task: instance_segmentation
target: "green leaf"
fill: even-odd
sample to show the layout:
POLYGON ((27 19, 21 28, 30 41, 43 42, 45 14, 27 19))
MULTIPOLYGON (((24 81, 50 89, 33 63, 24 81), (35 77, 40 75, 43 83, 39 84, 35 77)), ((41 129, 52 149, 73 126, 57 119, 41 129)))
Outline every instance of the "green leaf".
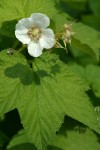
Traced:
MULTIPOLYGON (((6 150, 36 150, 36 148, 34 148, 34 146, 32 144, 28 143, 24 143, 22 144, 18 144, 13 147, 12 147, 6 150)), ((13 140, 12 142, 14 142, 13 140)))
POLYGON ((79 65, 74 63, 75 64, 71 64, 70 66, 72 70, 76 72, 79 76, 81 78, 89 85, 87 86, 91 86, 90 87, 93 91, 96 97, 100 97, 100 67, 95 65, 93 65, 91 64, 86 66, 86 68, 83 67, 79 65))
POLYGON ((89 0, 89 4, 91 9, 95 15, 100 15, 100 1, 98 0, 93 1, 95 0, 89 0))
POLYGON ((79 17, 82 13, 86 11, 86 3, 87 5, 86 1, 88 0, 60 0, 59 2, 57 1, 58 2, 57 6, 61 11, 62 12, 68 13, 68 14, 74 18, 77 18, 78 15, 79 17))
POLYGON ((6 21, 2 23, 1 21, 0 24, 0 34, 8 37, 15 37, 15 25, 17 24, 17 20, 12 20, 14 21, 6 21))
POLYGON ((94 28, 95 29, 99 30, 100 32, 100 15, 82 15, 82 22, 94 28))
POLYGON ((34 143, 38 150, 46 150, 46 145, 55 133, 60 127, 63 121, 64 115, 66 114, 71 117, 85 124, 96 131, 100 133, 99 125, 96 119, 96 114, 90 102, 88 97, 84 92, 88 89, 83 82, 73 73, 71 71, 68 66, 61 62, 56 55, 46 52, 42 56, 38 58, 34 59, 32 68, 29 67, 25 58, 20 53, 16 52, 11 56, 7 55, 6 50, 0 53, 0 114, 2 114, 16 108, 18 109, 23 126, 31 142, 34 143))
POLYGON ((33 144, 29 143, 28 138, 24 131, 25 130, 22 130, 18 132, 17 135, 14 136, 10 142, 7 147, 7 150, 36 150, 36 149, 33 144))
POLYGON ((0 3, 0 13, 1 11, 0 20, 0 32, 2 35, 11 36, 9 37, 14 37, 15 33, 14 35, 15 26, 18 20, 22 18, 24 18, 31 17, 29 16, 33 13, 37 13, 37 12, 46 14, 48 17, 52 18, 55 14, 56 12, 57 14, 57 9, 55 7, 55 1, 47 0, 41 0, 43 1, 39 0, 38 1, 36 0, 19 0, 21 1, 14 0, 16 1, 11 0, 7 1, 5 0, 1 0, 0 3))
POLYGON ((92 65, 88 65, 86 68, 86 72, 87 80, 89 83, 89 84, 93 90, 96 96, 99 97, 100 97, 100 67, 98 66, 92 65))
MULTIPOLYGON (((70 63, 69 65, 72 70, 76 73, 77 73, 77 74, 79 77, 87 82, 86 72, 84 67, 78 64, 74 63, 70 63)), ((89 89, 88 87, 87 91, 89 89)))
POLYGON ((0 34, 0 52, 2 49, 11 48, 13 44, 14 46, 17 41, 18 43, 18 40, 14 38, 7 37, 0 34))
POLYGON ((80 51, 79 52, 79 54, 82 58, 82 53, 83 55, 88 54, 87 57, 88 55, 92 57, 92 59, 97 59, 95 52, 94 53, 93 49, 91 49, 88 45, 84 44, 81 43, 80 40, 78 40, 74 38, 73 37, 71 47, 71 51, 75 54, 76 53, 77 55, 77 51, 76 50, 80 51))
POLYGON ((0 130, 0 150, 8 140, 8 138, 2 130, 0 130))
POLYGON ((69 22, 68 20, 72 18, 66 13, 64 13, 60 12, 60 13, 55 14, 53 18, 52 19, 51 26, 54 30, 54 31, 59 33, 59 31, 61 31, 63 27, 63 25, 69 22), (63 17, 62 18, 62 16, 63 16, 63 17))
POLYGON ((73 16, 74 14, 74 13, 78 13, 82 11, 85 11, 86 7, 86 4, 87 0, 69 0, 71 1, 67 0, 61 0, 63 4, 63 1, 65 5, 66 3, 67 10, 67 12, 69 7, 70 11, 72 10, 72 12, 69 13, 72 13, 73 11, 73 16))
MULTIPOLYGON (((100 145, 98 141, 99 139, 97 135, 92 131, 86 127, 80 124, 74 120, 67 117, 65 121, 57 135, 52 139, 49 146, 48 145, 48 150, 76 150, 74 149, 87 150, 85 149, 94 150, 94 149, 98 150, 100 149, 100 145)), ((22 129, 17 135, 13 137, 13 138, 7 147, 7 150, 28 150, 26 149, 32 150, 36 150, 34 146, 30 143, 28 143, 28 140, 26 135, 24 131, 22 129)))
MULTIPOLYGON (((100 33, 92 28, 89 27, 81 23, 74 23, 73 26, 73 31, 77 33, 74 35, 74 37, 77 43, 74 44, 72 43, 74 45, 78 48, 79 47, 80 49, 81 51, 81 49, 88 53, 94 57, 96 57, 97 60, 99 60, 99 56, 100 42, 100 33), (81 45, 82 48, 80 48, 81 45)), ((73 40, 72 41, 73 43, 73 40)))
POLYGON ((0 20, 4 22, 4 21, 8 21, 22 18, 27 17, 28 17, 33 13, 34 13, 38 12, 47 14, 50 18, 51 15, 52 17, 53 15, 54 14, 56 9, 55 8, 55 2, 54 2, 50 0, 41 0, 43 1, 39 0, 38 1, 36 0, 19 0, 21 1, 14 0, 16 1, 11 0, 7 1, 5 0, 1 0, 0 3, 0 10, 1 14, 0 12, 1 16, 0 14, 0 20))
POLYGON ((91 130, 87 128, 82 126, 75 122, 75 120, 70 120, 72 121, 67 121, 65 122, 67 123, 62 126, 63 130, 64 133, 62 135, 62 132, 58 133, 59 134, 54 137, 56 138, 53 138, 51 144, 50 142, 51 147, 50 149, 52 150, 52 147, 56 147, 55 148, 54 150, 88 150, 86 149, 91 150, 99 150, 100 148, 99 138, 97 134, 96 134, 91 130))

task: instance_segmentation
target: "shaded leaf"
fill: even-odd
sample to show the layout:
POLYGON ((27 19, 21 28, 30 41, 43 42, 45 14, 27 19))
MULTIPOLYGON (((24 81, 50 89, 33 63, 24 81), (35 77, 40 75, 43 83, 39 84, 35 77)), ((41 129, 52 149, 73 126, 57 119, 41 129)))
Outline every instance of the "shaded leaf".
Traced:
POLYGON ((10 142, 7 147, 7 150, 36 150, 36 149, 33 144, 29 143, 27 136, 24 131, 25 130, 20 130, 22 131, 19 131, 17 135, 14 136, 10 142))
POLYGON ((99 56, 100 44, 100 33, 92 28, 88 27, 89 26, 84 25, 81 23, 76 23, 74 24, 73 25, 73 29, 75 33, 76 31, 76 34, 74 36, 75 39, 80 41, 79 43, 80 45, 80 42, 83 47, 84 45, 88 47, 89 48, 84 48, 84 51, 89 51, 87 52, 91 54, 89 55, 93 55, 94 58, 95 56, 97 60, 99 60, 99 56))
POLYGON ((100 32, 100 15, 83 15, 82 18, 82 22, 94 28, 95 29, 99 30, 100 32))
POLYGON ((98 0, 93 1, 95 0, 89 0, 89 4, 91 9, 95 15, 100 15, 100 1, 98 0))
POLYGON ((71 69, 77 73, 80 77, 81 78, 89 85, 87 86, 91 86, 90 87, 93 91, 96 96, 96 97, 100 97, 100 67, 95 65, 93 65, 91 64, 86 66, 86 68, 83 67, 79 65, 74 63, 75 64, 72 64, 70 65, 71 69))
POLYGON ((100 67, 98 66, 93 65, 89 65, 86 67, 86 71, 87 79, 90 85, 94 92, 97 97, 100 97, 100 67))
POLYGON ((91 150, 98 150, 100 149, 100 145, 99 138, 94 132, 86 127, 85 127, 81 125, 77 122, 76 121, 71 119, 72 120, 68 120, 68 118, 63 125, 62 128, 62 129, 64 133, 64 135, 61 130, 58 134, 58 135, 55 136, 55 138, 53 138, 51 144, 50 143, 51 147, 51 150, 52 150, 52 146, 56 147, 55 148, 55 150, 58 150, 59 147, 59 150, 86 150, 86 149, 91 150))

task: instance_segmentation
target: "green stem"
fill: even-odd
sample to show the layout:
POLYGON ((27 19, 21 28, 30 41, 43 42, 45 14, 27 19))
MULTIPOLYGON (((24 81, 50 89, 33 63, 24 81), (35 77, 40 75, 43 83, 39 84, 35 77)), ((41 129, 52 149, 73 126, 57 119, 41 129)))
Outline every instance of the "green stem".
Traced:
POLYGON ((18 50, 19 52, 23 51, 26 47, 26 45, 21 45, 23 46, 19 49, 18 50))
POLYGON ((14 44, 12 48, 15 49, 16 49, 19 43, 18 39, 14 44))

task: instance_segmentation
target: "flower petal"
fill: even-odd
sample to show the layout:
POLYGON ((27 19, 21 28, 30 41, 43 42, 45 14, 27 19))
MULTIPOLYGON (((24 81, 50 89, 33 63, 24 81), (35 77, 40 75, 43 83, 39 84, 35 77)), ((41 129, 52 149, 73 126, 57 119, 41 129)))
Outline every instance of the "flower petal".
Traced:
POLYGON ((43 47, 39 44, 41 43, 36 43, 32 41, 31 41, 28 46, 28 52, 31 56, 36 57, 40 56, 42 53, 43 47))
POLYGON ((40 28, 47 28, 49 26, 50 22, 49 18, 45 15, 40 13, 34 13, 30 16, 30 20, 33 22, 33 25, 38 26, 40 28))
POLYGON ((43 47, 47 49, 52 48, 54 45, 54 40, 55 42, 54 35, 54 34, 52 30, 50 29, 43 29, 42 32, 42 37, 40 39, 40 43, 42 46, 43 47))
POLYGON ((28 29, 32 26, 32 22, 31 22, 30 18, 24 18, 20 20, 19 20, 17 24, 16 25, 16 30, 19 30, 28 29))
POLYGON ((21 31, 17 30, 15 32, 16 38, 24 44, 29 44, 30 40, 31 40, 27 34, 28 33, 24 30, 21 31))
POLYGON ((28 30, 32 25, 31 21, 29 20, 31 19, 25 18, 21 19, 16 25, 15 36, 16 34, 17 39, 23 43, 24 44, 29 44, 30 40, 29 36, 27 34, 28 30))

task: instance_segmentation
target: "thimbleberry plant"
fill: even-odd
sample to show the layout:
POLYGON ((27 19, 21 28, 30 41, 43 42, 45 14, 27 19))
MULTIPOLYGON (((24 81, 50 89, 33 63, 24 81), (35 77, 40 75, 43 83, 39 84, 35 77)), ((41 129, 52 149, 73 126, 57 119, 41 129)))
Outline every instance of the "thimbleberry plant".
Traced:
POLYGON ((100 63, 99 56, 100 44, 99 31, 100 29, 94 22, 91 26, 91 20, 85 18, 99 16, 99 12, 96 4, 94 8, 94 1, 75 2, 64 0, 59 1, 53 0, 22 0, 18 1, 8 0, 1 0, 0 3, 0 74, 0 149, 15 150, 13 149, 24 150, 55 150, 59 149, 66 150, 73 150, 71 149, 80 150, 86 150, 87 148, 91 150, 99 150, 100 148, 99 140, 100 128, 100 63), (91 12, 88 11, 86 6, 90 6, 91 12), (76 4, 80 6, 78 9, 76 4), (88 16, 85 15, 88 12, 88 16), (66 10, 64 9, 66 5, 66 10))

